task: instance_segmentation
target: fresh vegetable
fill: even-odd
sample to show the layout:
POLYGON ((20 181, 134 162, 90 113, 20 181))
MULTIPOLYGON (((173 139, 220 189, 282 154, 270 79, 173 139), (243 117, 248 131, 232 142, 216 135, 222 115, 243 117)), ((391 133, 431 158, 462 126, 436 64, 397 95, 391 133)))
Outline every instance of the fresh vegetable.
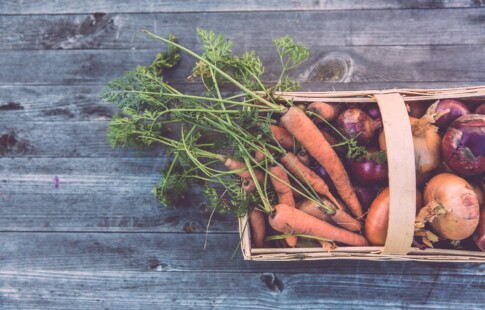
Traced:
POLYGON ((442 142, 442 151, 444 160, 449 168, 458 174, 466 176, 482 174, 485 170, 485 115, 475 114, 468 114, 456 119, 449 127, 444 135, 442 142))
POLYGON ((364 105, 363 109, 372 119, 377 120, 380 122, 382 121, 382 116, 379 108, 377 104, 375 103, 369 103, 365 105, 364 105))
POLYGON ((304 112, 296 108, 290 107, 286 113, 281 117, 280 122, 283 127, 285 127, 316 161, 323 166, 331 178, 342 200, 356 217, 360 217, 363 215, 361 206, 353 189, 346 171, 341 161, 331 146, 326 140, 312 121, 306 116, 304 112))
POLYGON ((312 112, 318 115, 320 117, 314 117, 313 120, 316 123, 321 123, 325 120, 328 122, 333 122, 339 113, 339 106, 334 103, 314 102, 310 104, 309 103, 307 110, 312 112))
MULTIPOLYGON (((295 177, 301 181, 303 185, 307 185, 312 188, 315 192, 319 194, 324 195, 332 201, 339 209, 343 209, 336 199, 330 191, 327 185, 322 178, 319 177, 316 173, 306 166, 299 160, 297 156, 290 152, 281 157, 281 161, 288 171, 292 173, 295 177)), ((331 209, 328 211, 332 213, 331 209)))
POLYGON ((368 245, 367 239, 360 235, 334 226, 305 213, 297 209, 281 204, 279 204, 274 207, 274 212, 269 217, 269 223, 274 229, 282 233, 287 234, 293 233, 313 236, 323 238, 353 246, 364 246, 368 245))
POLYGON ((266 226, 265 222, 264 213, 258 209, 253 207, 249 212, 248 218, 251 230, 251 239, 253 242, 255 248, 264 248, 264 241, 266 226))
POLYGON ((344 135, 348 138, 355 138, 359 145, 366 145, 370 142, 373 137, 376 130, 382 127, 381 121, 372 119, 366 112, 361 109, 355 108, 351 108, 344 111, 337 117, 336 124, 337 129, 344 135))
POLYGON ((366 212, 370 206, 372 202, 380 191, 378 186, 366 186, 358 184, 355 184, 354 187, 356 194, 363 207, 364 212, 366 212))
POLYGON ((351 158, 349 161, 349 169, 352 179, 363 185, 375 185, 385 183, 388 177, 388 173, 386 155, 385 153, 375 148, 371 147, 367 149, 365 154, 360 156, 356 158, 351 158))
POLYGON ((280 166, 275 165, 269 168, 268 173, 269 171, 269 177, 278 198, 278 204, 284 204, 290 206, 295 207, 295 201, 292 190, 290 186, 290 182, 287 174, 284 169, 280 166))
POLYGON ((288 150, 293 150, 295 146, 294 138, 292 136, 287 130, 281 127, 276 125, 272 125, 271 127, 271 131, 275 140, 278 143, 284 148, 288 150))
POLYGON ((477 197, 470 184, 464 179, 451 173, 440 173, 432 178, 425 187, 424 196, 424 202, 425 206, 421 209, 416 219, 415 228, 416 235, 423 237, 423 242, 431 247, 434 238, 425 227, 425 223, 430 223, 433 230, 442 238, 452 240, 462 240, 472 235, 478 225, 479 217, 479 206, 477 197))
POLYGON ((431 102, 419 101, 407 101, 406 104, 408 108, 408 112, 409 116, 416 118, 421 118, 426 112, 428 108, 431 104, 431 102))
MULTIPOLYGON (((378 246, 384 245, 387 237, 388 225, 389 221, 390 199, 390 192, 389 187, 387 187, 379 193, 372 203, 369 209, 365 223, 365 231, 366 237, 370 244, 378 246)), ((421 194, 417 189, 416 194, 416 208, 417 210, 421 209, 422 201, 421 194)))
MULTIPOLYGON (((238 175, 243 179, 252 179, 252 177, 251 173, 248 169, 246 164, 232 158, 227 158, 224 163, 228 170, 232 171, 238 175)), ((254 169, 253 172, 256 176, 257 179, 259 183, 263 183, 264 181, 264 175, 262 171, 254 169)))
POLYGON ((343 210, 338 209, 331 201, 326 198, 322 198, 322 203, 327 206, 333 209, 335 213, 331 215, 327 213, 325 209, 323 208, 313 200, 305 199, 300 200, 297 204, 296 208, 306 213, 332 224, 335 224, 346 229, 350 231, 359 232, 362 228, 362 224, 357 220, 343 210))
POLYGON ((441 138, 438 133, 438 127, 432 124, 445 112, 435 112, 435 108, 438 102, 437 102, 429 107, 425 115, 418 119, 410 116, 411 127, 413 138, 414 153, 417 178, 425 179, 420 176, 425 175, 438 167, 441 161, 441 138))
POLYGON ((436 119, 435 125, 442 129, 446 129, 454 120, 463 115, 469 114, 471 112, 466 105, 460 101, 452 99, 447 99, 443 100, 439 100, 437 105, 435 107, 435 112, 439 113, 442 112, 448 111, 447 113, 443 114, 440 118, 436 119))

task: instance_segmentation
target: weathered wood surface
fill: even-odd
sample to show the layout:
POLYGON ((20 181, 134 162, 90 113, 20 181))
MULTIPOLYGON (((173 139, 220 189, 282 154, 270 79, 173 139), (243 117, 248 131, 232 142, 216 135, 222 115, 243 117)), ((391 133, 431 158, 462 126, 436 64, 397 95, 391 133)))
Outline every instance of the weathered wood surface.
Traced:
POLYGON ((294 11, 341 10, 389 9, 410 9, 451 8, 484 7, 485 3, 480 0, 442 0, 438 1, 434 0, 416 1, 384 0, 353 1, 349 0, 321 0, 309 1, 305 0, 291 1, 285 1, 271 0, 263 1, 245 0, 241 1, 223 0, 208 0, 204 1, 192 0, 187 1, 167 0, 158 1, 140 0, 135 2, 129 1, 105 0, 92 0, 63 2, 44 0, 33 1, 23 0, 5 0, 0 3, 0 12, 7 14, 55 14, 105 12, 141 13, 150 12, 215 12, 236 11, 240 12, 249 11, 294 11))
MULTIPOLYGON (((163 209, 149 191, 159 180, 166 157, 161 149, 142 152, 126 149, 113 149, 105 142, 107 124, 117 109, 100 101, 99 93, 103 85, 139 64, 149 64, 162 44, 142 36, 131 42, 133 32, 143 27, 163 35, 174 32, 182 44, 200 51, 194 28, 199 26, 225 32, 235 43, 236 53, 255 48, 266 64, 267 79, 274 80, 279 65, 274 56, 271 39, 288 33, 311 48, 312 58, 294 74, 307 90, 346 90, 404 88, 434 88, 485 84, 485 1, 228 1, 148 1, 91 0, 87 1, 28 1, 0 0, 0 210, 0 309, 175 309, 206 308, 313 309, 330 308, 373 309, 377 307, 397 308, 482 309, 485 302, 485 263, 446 264, 438 263, 342 261, 276 263, 243 261, 238 248, 237 222, 231 215, 215 215, 206 236, 206 228, 211 212, 196 192, 184 209, 163 209)), ((194 60, 185 56, 178 69, 168 78, 180 90, 197 92, 199 85, 185 82, 194 60)))
MULTIPOLYGON (((482 69, 485 65, 485 45, 476 45, 384 46, 328 47, 315 48, 305 66, 295 70, 292 74, 302 81, 341 82, 435 82, 469 82, 485 80, 485 73, 482 69)), ((51 50, 41 51, 0 51, 0 84, 95 84, 104 83, 119 76, 129 70, 133 70, 137 64, 149 65, 153 60, 157 50, 69 50, 65 51, 51 50), (35 64, 35 68, 24 65, 26 59, 35 64)), ((267 82, 276 81, 280 61, 274 58, 275 52, 274 46, 259 49, 249 44, 248 49, 256 49, 268 68, 266 78, 267 82)), ((176 83, 185 82, 196 62, 186 55, 183 61, 167 77, 170 82, 176 83)))
POLYGON ((152 31, 161 36, 166 36, 170 33, 176 34, 180 42, 193 47, 198 41, 194 33, 196 27, 211 29, 217 32, 222 31, 237 44, 260 47, 272 44, 270 40, 287 34, 314 48, 326 46, 399 45, 475 44, 484 40, 485 36, 483 31, 485 8, 442 10, 435 9, 425 10, 381 10, 331 11, 311 12, 305 11, 263 12, 226 12, 217 14, 196 12, 183 14, 177 13, 135 14, 102 13, 67 15, 14 15, 0 16, 0 31, 1 49, 9 50, 14 49, 118 49, 135 48, 139 49, 158 48, 161 43, 142 35, 133 40, 133 34, 142 29, 152 31), (267 25, 272 25, 262 36, 259 31, 267 25), (231 20, 226 24, 217 23, 221 18, 231 20), (455 22, 459 23, 459 27, 451 27, 455 22), (413 31, 420 28, 419 32, 413 31), (311 32, 311 36, 305 35, 311 32))

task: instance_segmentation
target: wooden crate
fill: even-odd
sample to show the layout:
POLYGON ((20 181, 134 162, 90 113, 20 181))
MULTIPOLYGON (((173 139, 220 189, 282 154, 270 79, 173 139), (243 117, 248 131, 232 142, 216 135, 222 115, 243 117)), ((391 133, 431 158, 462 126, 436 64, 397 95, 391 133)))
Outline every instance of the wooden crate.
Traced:
POLYGON ((321 248, 251 248, 251 241, 250 230, 247 225, 247 217, 239 218, 239 229, 241 237, 241 247, 244 259, 251 260, 272 261, 341 259, 376 260, 407 260, 453 262, 485 262, 485 252, 441 249, 431 249, 421 250, 411 246, 414 232, 416 183, 412 135, 407 112, 405 102, 445 99, 481 100, 485 103, 485 86, 475 87, 439 89, 398 89, 382 91, 321 92, 299 92, 279 94, 284 98, 303 103, 317 101, 347 103, 377 102, 381 112, 386 139, 389 175, 390 201, 389 227, 385 246, 372 246, 360 247, 342 246, 330 252, 321 248))

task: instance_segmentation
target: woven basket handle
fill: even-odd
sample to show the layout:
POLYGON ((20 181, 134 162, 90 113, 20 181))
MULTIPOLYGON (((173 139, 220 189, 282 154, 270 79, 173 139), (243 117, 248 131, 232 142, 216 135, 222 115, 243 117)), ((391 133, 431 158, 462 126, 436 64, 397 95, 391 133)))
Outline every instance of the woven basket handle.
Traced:
POLYGON ((382 117, 386 143, 389 175, 390 201, 389 222, 386 242, 382 252, 384 254, 407 254, 410 250, 413 239, 416 207, 416 182, 414 152, 411 128, 409 118, 403 98, 399 93, 381 93, 375 95, 382 117))

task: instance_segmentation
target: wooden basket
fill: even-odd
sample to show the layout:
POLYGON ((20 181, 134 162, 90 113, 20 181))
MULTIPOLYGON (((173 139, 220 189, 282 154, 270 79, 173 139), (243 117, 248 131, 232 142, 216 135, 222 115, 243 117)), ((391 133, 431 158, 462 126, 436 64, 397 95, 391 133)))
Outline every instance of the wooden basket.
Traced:
POLYGON ((459 99, 482 99, 485 103, 485 86, 475 87, 440 89, 400 89, 381 91, 321 92, 299 92, 279 94, 284 98, 291 99, 295 102, 310 102, 317 101, 347 103, 377 102, 381 112, 386 139, 389 175, 390 199, 390 207, 389 224, 386 242, 384 246, 374 246, 358 247, 342 246, 330 252, 321 248, 251 248, 251 241, 250 230, 247 224, 247 217, 239 218, 239 229, 241 237, 241 247, 244 259, 260 261, 345 259, 374 260, 409 260, 455 262, 463 261, 470 262, 485 262, 485 252, 441 249, 431 249, 421 250, 411 246, 414 232, 416 183, 415 168, 412 135, 407 112, 405 102, 444 99, 448 98, 459 99))

